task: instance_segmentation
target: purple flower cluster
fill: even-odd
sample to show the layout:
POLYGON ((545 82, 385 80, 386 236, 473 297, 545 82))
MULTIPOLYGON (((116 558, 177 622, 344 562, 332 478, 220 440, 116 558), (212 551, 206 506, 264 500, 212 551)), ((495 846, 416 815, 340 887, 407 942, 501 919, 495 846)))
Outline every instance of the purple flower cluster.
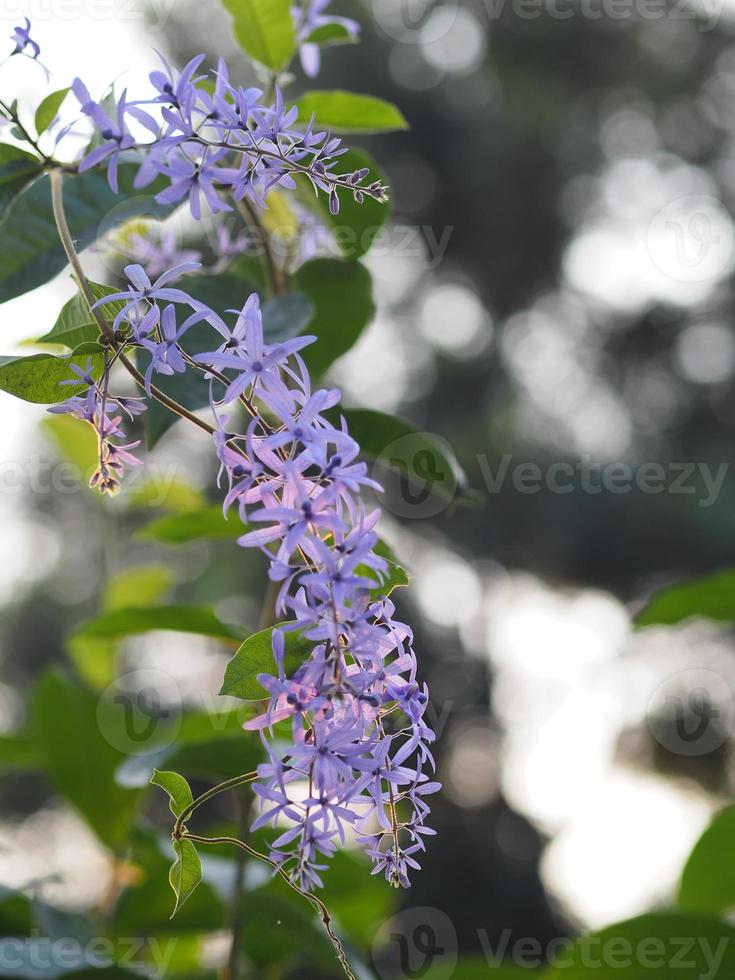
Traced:
POLYGON ((212 87, 210 77, 197 74, 205 55, 198 55, 178 74, 163 61, 163 70, 150 73, 152 92, 147 100, 128 101, 126 90, 112 107, 95 102, 79 78, 71 85, 83 111, 94 123, 99 139, 78 164, 81 173, 106 161, 109 184, 116 191, 118 167, 124 153, 135 150, 143 158, 135 180, 136 189, 145 187, 162 176, 169 184, 155 196, 160 204, 176 204, 187 199, 194 218, 201 218, 203 202, 212 213, 233 210, 227 198, 237 202, 246 200, 264 208, 268 192, 275 187, 294 189, 296 175, 303 174, 317 192, 326 192, 333 213, 339 210, 338 188, 347 189, 359 203, 366 196, 383 201, 387 191, 380 181, 365 185, 368 170, 339 174, 339 158, 347 151, 339 139, 315 130, 313 118, 306 126, 299 122, 297 107, 287 108, 278 89, 273 104, 266 102, 260 89, 231 85, 226 64, 220 59, 212 87), (141 144, 129 129, 133 124, 152 135, 152 141, 141 144))
POLYGON ((24 54, 28 54, 27 49, 30 48, 31 53, 29 56, 34 60, 38 59, 40 52, 40 48, 38 44, 31 36, 31 21, 26 17, 25 20, 25 26, 16 26, 11 34, 10 39, 16 45, 11 55, 24 54))
POLYGON ((53 414, 67 414, 86 422, 92 426, 98 438, 98 465, 90 480, 90 486, 110 495, 116 494, 119 490, 126 465, 141 466, 141 461, 131 452, 140 445, 139 441, 128 443, 118 441, 125 439, 125 434, 121 428, 122 414, 116 414, 111 417, 111 413, 120 411, 132 418, 146 409, 144 399, 122 396, 111 396, 108 390, 110 364, 106 364, 101 380, 96 381, 93 375, 93 363, 90 357, 84 368, 71 364, 71 369, 77 378, 61 381, 62 385, 87 385, 86 390, 49 409, 53 414))
POLYGON ((251 295, 231 328, 220 316, 169 283, 191 267, 174 268, 152 283, 139 266, 127 266, 128 290, 104 298, 98 305, 123 300, 113 324, 117 337, 133 339, 152 353, 148 375, 198 368, 210 377, 215 446, 226 485, 225 512, 235 507, 248 529, 239 540, 240 546, 261 549, 269 559, 269 577, 277 588, 276 614, 287 618, 271 634, 276 673, 258 677, 271 699, 265 712, 244 727, 260 731, 270 756, 253 788, 262 806, 253 826, 280 825, 269 856, 305 890, 319 885, 324 862, 349 835, 355 836, 391 884, 405 886, 428 834, 426 797, 440 787, 422 771, 435 768, 430 748, 435 736, 424 720, 429 693, 416 681, 417 667, 410 628, 394 619, 394 608, 383 587, 390 566, 378 547, 378 509, 367 513, 360 496, 364 487, 376 488, 343 419, 335 426, 325 414, 339 404, 338 390, 312 390, 308 370, 299 352, 315 338, 303 336, 277 344, 265 343, 258 296, 251 295), (188 358, 178 341, 195 323, 212 329, 216 349, 188 358), (309 658, 295 669, 285 658, 294 632, 313 644, 309 658), (249 420, 243 433, 233 428, 234 409, 244 410, 249 420), (175 306, 183 302, 193 310, 179 326, 175 306))
POLYGON ((301 4, 291 8, 299 44, 299 55, 303 71, 311 79, 318 74, 321 66, 321 53, 319 44, 309 40, 315 32, 323 28, 335 26, 343 29, 348 37, 356 37, 360 31, 360 25, 354 20, 324 13, 333 0, 302 0, 301 4))

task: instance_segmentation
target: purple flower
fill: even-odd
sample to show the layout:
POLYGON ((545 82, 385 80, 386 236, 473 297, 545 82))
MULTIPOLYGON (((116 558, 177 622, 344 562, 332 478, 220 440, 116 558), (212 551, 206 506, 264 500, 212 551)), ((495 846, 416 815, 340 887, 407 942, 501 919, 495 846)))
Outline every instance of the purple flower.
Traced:
POLYGON ((202 308, 187 293, 177 288, 171 288, 168 284, 185 274, 200 268, 199 263, 189 262, 176 266, 162 274, 152 283, 142 266, 135 264, 127 265, 124 270, 130 284, 127 290, 111 294, 97 301, 92 308, 104 306, 114 302, 122 301, 125 305, 117 314, 113 322, 113 329, 117 332, 125 319, 134 323, 134 335, 139 339, 154 329, 160 318, 160 312, 156 302, 160 300, 188 304, 196 308, 202 308))
POLYGON ((348 18, 324 15, 323 11, 329 6, 332 0, 306 0, 302 7, 297 6, 292 8, 292 15, 296 26, 301 64, 304 72, 308 77, 313 78, 318 74, 321 66, 320 46, 316 43, 310 43, 308 39, 316 29, 333 24, 343 27, 350 36, 354 37, 360 33, 360 25, 355 21, 348 18))
POLYGON ((40 46, 30 37, 31 27, 31 21, 26 17, 25 20, 25 27, 19 26, 14 27, 13 32, 10 36, 11 41, 15 42, 15 48, 11 55, 14 55, 26 52, 26 48, 30 47, 32 52, 30 56, 34 60, 38 58, 40 54, 40 46))
POLYGON ((160 321, 160 328, 161 338, 160 342, 143 338, 139 343, 153 355, 145 374, 146 392, 151 396, 151 380, 153 372, 168 375, 185 372, 187 366, 184 355, 179 346, 179 342, 190 327, 208 317, 208 311, 197 311, 191 314, 181 325, 177 326, 175 308, 172 304, 164 308, 160 321))

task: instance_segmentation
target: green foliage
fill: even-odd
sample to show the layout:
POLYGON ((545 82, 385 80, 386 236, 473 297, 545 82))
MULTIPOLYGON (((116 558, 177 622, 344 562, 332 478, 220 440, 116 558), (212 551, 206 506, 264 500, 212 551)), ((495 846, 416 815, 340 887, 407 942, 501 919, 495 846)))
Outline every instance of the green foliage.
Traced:
MULTIPOLYGON (((275 627, 270 627, 250 636, 239 648, 232 660, 228 663, 219 695, 229 695, 247 701, 257 701, 269 696, 256 679, 259 673, 272 673, 275 667, 272 649, 272 637, 275 627)), ((284 660, 284 669, 288 677, 309 655, 314 643, 295 632, 289 632, 284 635, 286 652, 284 660)))
POLYGON ((420 481, 421 487, 428 486, 427 477, 431 479, 430 489, 452 500, 456 496, 457 488, 467 481, 456 459, 446 446, 428 434, 420 432, 415 426, 395 416, 369 409, 348 409, 343 412, 351 434, 360 445, 364 454, 392 467, 398 467, 410 481, 413 477, 420 481))
MULTIPOLYGON (((336 192, 341 206, 337 215, 331 214, 327 199, 322 195, 315 195, 309 182, 301 181, 300 186, 300 196, 303 201, 333 233, 336 243, 347 259, 358 259, 368 252, 375 238, 390 214, 390 202, 381 203, 368 197, 359 205, 354 199, 354 195, 342 187, 336 192)), ((352 149, 340 157, 340 172, 348 173, 367 168, 370 172, 364 183, 369 184, 384 178, 372 158, 365 151, 352 149)))
POLYGON ((167 567, 158 565, 147 565, 133 568, 120 572, 110 578, 106 585, 103 598, 103 609, 110 612, 116 611, 147 602, 151 603, 162 601, 172 585, 172 573, 167 567))
POLYGON ((28 356, 0 357, 0 389, 26 401, 38 404, 55 404, 67 397, 85 390, 85 384, 60 385, 61 383, 76 378, 70 367, 71 363, 85 368, 87 358, 91 356, 93 377, 99 377, 103 369, 103 359, 98 347, 83 344, 70 355, 59 357, 46 353, 35 354, 28 356))
POLYGON ((241 634, 240 630, 222 623, 212 610, 206 607, 201 607, 174 605, 141 606, 118 608, 110 612, 104 613, 87 623, 76 635, 92 638, 117 638, 134 635, 156 630, 163 630, 195 634, 228 641, 237 640, 241 634))
POLYGON ((297 102, 300 120, 306 123, 314 114, 317 126, 326 128, 337 133, 351 134, 360 133, 384 133, 408 129, 408 123, 398 108, 390 103, 378 98, 340 90, 334 91, 310 91, 303 95, 297 102))
POLYGON ((705 976, 710 980, 727 980, 735 975, 735 928, 723 922, 703 917, 670 912, 644 915, 609 927, 572 942, 568 949, 558 952, 558 963, 543 974, 545 980, 641 980, 670 980, 674 976, 687 980, 700 980, 705 976), (722 956, 717 965, 710 960, 713 956, 722 956))
POLYGON ((193 795, 190 787, 185 778, 176 772, 154 770, 150 780, 151 784, 161 787, 169 795, 169 805, 174 817, 179 817, 193 802, 193 795))
POLYGON ((316 334, 318 340, 303 351, 303 356, 311 372, 317 376, 323 374, 336 359, 351 349, 374 316, 375 309, 372 297, 372 279, 366 268, 357 262, 346 262, 334 259, 314 259, 301 266, 296 275, 298 286, 310 299, 316 310, 315 316, 303 332, 316 334))
POLYGON ((224 538, 232 539, 246 532, 236 513, 228 518, 224 516, 222 506, 214 506, 209 508, 163 516, 154 520, 138 531, 136 536, 172 545, 184 544, 195 540, 224 538))
POLYGON ((31 706, 32 732, 42 758, 42 765, 56 789, 75 807, 103 843, 114 849, 121 847, 127 838, 140 798, 140 791, 123 788, 115 782, 114 773, 124 756, 105 735, 119 726, 118 718, 107 701, 101 701, 92 693, 60 672, 52 671, 43 676, 33 694, 31 706))
MULTIPOLYGON (((16 198, 0 224, 0 303, 44 284, 66 266, 66 257, 58 235, 52 212, 49 176, 44 176, 28 187, 16 198)), ((139 214, 157 217, 164 217, 172 209, 155 203, 153 196, 161 187, 154 183, 143 196, 134 189, 133 180, 138 168, 129 162, 120 166, 119 197, 110 189, 104 172, 94 170, 67 180, 64 189, 64 202, 71 233, 80 251, 92 244, 103 233, 139 214)))
POLYGON ((683 870, 678 896, 678 905, 685 911, 718 915, 726 913, 735 907, 735 804, 719 812, 697 842, 683 870))
POLYGON ((233 28, 236 39, 244 51, 253 59, 268 68, 276 70, 284 68, 288 63, 296 50, 296 36, 290 13, 290 0, 222 0, 224 7, 234 16, 233 28))
POLYGON ((173 840, 173 847, 176 857, 169 874, 169 881, 174 892, 176 901, 171 917, 173 918, 193 893, 202 880, 202 865, 195 846, 189 839, 173 840))
POLYGON ((340 44, 350 44, 359 43, 359 37, 352 33, 342 24, 334 22, 321 25, 313 30, 306 38, 307 43, 317 44, 320 46, 325 46, 340 44))
POLYGON ((644 608, 635 616, 635 624, 641 627, 655 625, 673 625, 695 616, 719 621, 728 622, 735 620, 735 569, 724 569, 703 577, 676 584, 662 590, 652 597, 644 608))
POLYGON ((37 157, 26 151, 9 144, 0 144, 0 221, 14 200, 41 172, 41 164, 37 157))
MULTIPOLYGON (((72 350, 84 343, 95 342, 99 339, 99 326, 90 312, 85 298, 78 292, 63 307, 52 329, 38 339, 38 343, 47 343, 62 344, 72 350)), ((89 281, 89 287, 96 300, 109 295, 116 291, 111 287, 89 281)), ((103 307, 102 312, 106 320, 112 320, 125 304, 118 301, 103 307)))
POLYGON ((69 86, 53 92, 43 99, 38 108, 35 115, 35 125, 36 131, 39 136, 43 134, 48 128, 56 117, 61 106, 70 90, 69 86))
POLYGON ((82 475, 89 477, 96 465, 98 452, 97 439, 91 427, 82 421, 66 415, 49 415, 43 419, 43 430, 49 434, 61 456, 73 465, 77 467, 82 475))

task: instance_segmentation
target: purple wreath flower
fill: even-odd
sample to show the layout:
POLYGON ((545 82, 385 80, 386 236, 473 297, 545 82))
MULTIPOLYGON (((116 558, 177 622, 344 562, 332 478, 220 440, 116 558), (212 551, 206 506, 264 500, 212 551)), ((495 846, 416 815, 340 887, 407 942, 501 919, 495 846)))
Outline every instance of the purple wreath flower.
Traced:
POLYGON ((11 54, 14 55, 26 52, 26 48, 30 47, 33 53, 29 56, 34 60, 38 59, 40 52, 40 48, 36 41, 31 38, 31 21, 26 17, 25 19, 25 27, 21 26, 15 26, 13 32, 10 36, 10 40, 15 43, 15 48, 11 54))

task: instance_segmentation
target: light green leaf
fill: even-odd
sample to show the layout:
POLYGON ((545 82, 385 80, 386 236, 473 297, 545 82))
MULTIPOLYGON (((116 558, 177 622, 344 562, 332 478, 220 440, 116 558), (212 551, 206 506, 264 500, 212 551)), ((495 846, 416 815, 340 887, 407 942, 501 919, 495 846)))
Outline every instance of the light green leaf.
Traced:
POLYGON ((329 91, 307 91, 297 102, 300 121, 306 125, 314 114, 317 127, 323 127, 337 133, 382 133, 409 129, 408 124, 399 109, 390 103, 378 98, 341 90, 329 91))
POLYGON ((314 376, 321 376, 337 358, 351 349, 374 316, 375 309, 372 297, 372 279, 367 269, 359 263, 324 258, 310 261, 301 266, 296 275, 298 286, 310 299, 316 310, 315 316, 304 332, 317 335, 318 340, 304 350, 302 354, 314 376))
MULTIPOLYGON (((99 338, 99 327, 89 310, 85 298, 78 292, 63 307, 52 329, 38 339, 38 343, 52 343, 63 344, 73 350, 84 342, 96 342, 99 338)), ((114 288, 89 281, 89 286, 96 300, 116 292, 114 288)), ((102 311, 106 319, 111 320, 125 305, 119 301, 104 307, 102 311)))
MULTIPOLYGON (((310 183, 302 178, 299 182, 299 197, 320 219, 332 232, 336 243, 346 258, 357 259, 368 252, 375 238, 390 214, 390 202, 381 203, 366 196, 362 204, 356 202, 352 193, 345 189, 339 189, 337 193, 340 204, 339 214, 331 214, 326 194, 315 195, 310 183)), ((372 158, 362 150, 350 150, 339 159, 339 174, 351 173, 367 168, 370 172, 362 183, 366 186, 383 178, 372 158)))
POLYGON ((237 640, 242 633, 239 629, 223 624, 211 609, 203 607, 167 605, 156 607, 128 607, 103 614, 86 624, 76 635, 87 637, 124 637, 159 630, 182 632, 212 637, 226 641, 237 640))
POLYGON ((162 508, 177 512, 200 510, 206 506, 206 501, 201 491, 190 484, 180 480, 163 483, 159 480, 152 479, 135 486, 135 491, 126 500, 128 506, 135 509, 162 508))
POLYGON ((183 839, 173 842, 176 859, 170 870, 169 881, 176 897, 175 906, 171 916, 172 919, 193 893, 202 880, 202 868, 200 859, 194 845, 190 840, 183 839))
POLYGON ((685 980, 728 980, 735 975, 735 928, 711 918, 668 912, 644 915, 609 927, 571 942, 568 948, 556 951, 556 964, 543 973, 544 980, 643 980, 672 980, 673 976, 685 980))
MULTIPOLYGON (((272 635, 277 626, 260 631, 248 638, 240 647, 232 660, 228 663, 220 695, 228 695, 247 701, 257 701, 269 696, 256 679, 259 673, 275 673, 275 663, 272 650, 272 635)), ((284 669, 288 677, 308 658, 314 645, 314 641, 304 639, 299 633, 289 632, 284 634, 286 655, 284 661, 284 669)))
MULTIPOLYGON (((86 389, 84 384, 64 385, 60 382, 76 378, 70 367, 70 363, 85 368, 90 346, 85 344, 76 349, 72 354, 59 357, 45 353, 36 354, 24 357, 0 357, 0 389, 26 401, 38 404, 56 404, 86 389)), ((100 352, 91 355, 93 377, 98 378, 103 371, 103 358, 100 352)))
MULTIPOLYGON (((43 419, 43 428, 50 435, 59 451, 64 458, 78 468, 83 481, 86 485, 85 477, 90 477, 97 464, 98 447, 97 439, 91 426, 81 420, 65 415, 49 415, 43 419)), ((100 496, 96 493, 95 498, 100 496)))
MULTIPOLYGON (((44 284, 64 268, 67 261, 53 218, 49 178, 43 175, 16 198, 0 224, 0 303, 44 284)), ((120 168, 119 195, 111 191, 104 172, 92 170, 82 175, 67 178, 64 185, 64 204, 72 236, 80 251, 92 244, 99 236, 131 218, 142 214, 160 218, 171 212, 174 207, 158 205, 153 197, 161 188, 163 182, 153 183, 142 195, 132 186, 138 167, 130 163, 123 163, 120 168)))
POLYGON ((318 44, 320 46, 326 46, 338 44, 350 44, 359 43, 359 36, 354 33, 349 31, 346 26, 337 22, 331 22, 320 26, 314 29, 306 38, 306 43, 318 44))
POLYGON ((676 584, 662 590, 653 596, 644 608, 635 618, 635 624, 639 626, 662 625, 672 625, 694 616, 726 622, 735 620, 735 568, 721 570, 703 577, 676 584))
POLYGON ((138 531, 136 537, 153 540, 172 545, 181 544, 204 538, 227 538, 232 539, 245 533, 246 529, 239 519, 235 511, 230 514, 229 519, 225 519, 221 505, 205 509, 164 516, 153 521, 138 531))
POLYGON ((13 201, 24 190, 28 184, 41 174, 42 170, 41 164, 37 157, 21 149, 9 144, 0 144, 0 221, 13 201))
POLYGON ((193 795, 187 780, 177 772, 154 770, 150 780, 151 784, 159 786, 169 795, 169 805, 174 816, 178 818, 193 802, 193 795))
POLYGON ((106 584, 103 600, 103 608, 109 613, 133 606, 153 603, 162 601, 172 585, 172 573, 168 567, 157 565, 149 565, 128 569, 112 576, 106 584))
POLYGON ((291 12, 291 0, 222 0, 224 6, 234 17, 233 28, 236 39, 244 51, 257 62, 271 69, 278 70, 287 66, 296 49, 296 37, 291 12))
POLYGON ((678 896, 678 905, 688 912, 707 913, 718 916, 728 912, 735 907, 735 804, 719 811, 694 847, 683 870, 678 896))
POLYGON ((124 756, 108 736, 119 728, 119 715, 113 706, 59 672, 53 671, 43 676, 33 692, 31 706, 32 732, 43 760, 43 766, 56 788, 90 825, 102 842, 115 849, 124 843, 141 797, 139 791, 122 788, 115 782, 114 773, 124 756))
POLYGON ((67 87, 51 93, 43 99, 36 112, 35 117, 35 124, 37 135, 42 135, 51 124, 57 115, 61 105, 66 97, 70 89, 67 87))

